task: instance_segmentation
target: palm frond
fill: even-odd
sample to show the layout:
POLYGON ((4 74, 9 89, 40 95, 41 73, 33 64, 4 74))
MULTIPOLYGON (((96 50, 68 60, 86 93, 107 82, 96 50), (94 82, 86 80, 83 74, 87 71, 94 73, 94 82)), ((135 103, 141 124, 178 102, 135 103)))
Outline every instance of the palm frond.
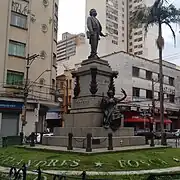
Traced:
POLYGON ((162 24, 166 24, 170 29, 172 33, 174 41, 174 46, 176 46, 176 36, 175 32, 172 27, 169 23, 170 22, 163 21, 162 24))
POLYGON ((165 24, 169 27, 172 33, 174 39, 175 45, 176 43, 176 38, 175 33, 171 25, 171 23, 178 24, 180 25, 180 9, 177 9, 173 4, 169 4, 168 0, 155 0, 154 4, 151 6, 150 7, 144 6, 134 12, 132 17, 130 20, 130 22, 133 28, 137 28, 139 25, 143 25, 145 32, 145 38, 147 34, 150 26, 151 27, 155 25, 164 24, 165 24))

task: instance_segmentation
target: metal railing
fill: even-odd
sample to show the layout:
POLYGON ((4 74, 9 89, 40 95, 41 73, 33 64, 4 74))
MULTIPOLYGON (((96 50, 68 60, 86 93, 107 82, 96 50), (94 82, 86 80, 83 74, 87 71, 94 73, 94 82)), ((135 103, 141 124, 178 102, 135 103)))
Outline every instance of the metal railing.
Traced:
POLYGON ((50 173, 43 171, 39 168, 37 170, 33 171, 28 171, 26 165, 24 164, 21 168, 11 167, 9 171, 9 173, 0 173, 0 179, 5 180, 30 180, 28 179, 37 180, 109 180, 111 179, 96 178, 92 178, 88 177, 85 171, 82 172, 82 174, 73 176, 69 176, 65 174, 56 174, 50 173))
MULTIPOLYGON (((9 173, 0 173, 0 179, 5 180, 30 180, 28 179, 35 180, 110 180, 112 179, 98 178, 91 178, 91 177, 87 175, 86 171, 84 171, 79 175, 69 176, 69 175, 58 173, 60 174, 50 173, 46 172, 48 171, 44 171, 39 168, 37 170, 33 171, 28 171, 28 169, 25 164, 21 167, 22 168, 11 167, 9 171, 9 173)), ((146 175, 144 178, 144 180, 171 180, 180 179, 180 173, 173 173, 166 172, 168 173, 161 173, 146 175)), ((121 176, 119 176, 119 180, 121 179, 121 176)))
POLYGON ((161 174, 153 174, 149 175, 149 178, 148 176, 147 180, 176 180, 180 179, 180 173, 163 173, 161 174))

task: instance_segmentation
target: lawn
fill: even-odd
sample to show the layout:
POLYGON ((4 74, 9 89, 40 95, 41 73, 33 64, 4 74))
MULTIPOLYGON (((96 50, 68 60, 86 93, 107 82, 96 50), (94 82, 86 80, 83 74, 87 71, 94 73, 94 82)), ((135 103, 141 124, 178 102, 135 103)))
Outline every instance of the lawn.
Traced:
POLYGON ((34 170, 40 167, 45 170, 77 170, 84 171, 82 170, 91 171, 110 171, 133 170, 148 169, 161 168, 172 167, 176 166, 180 166, 180 149, 167 148, 163 149, 142 150, 127 152, 112 153, 87 155, 70 153, 60 153, 30 150, 12 147, 8 148, 0 148, 0 166, 6 166, 10 167, 12 166, 19 167, 23 165, 23 162, 27 164, 30 170, 34 170))

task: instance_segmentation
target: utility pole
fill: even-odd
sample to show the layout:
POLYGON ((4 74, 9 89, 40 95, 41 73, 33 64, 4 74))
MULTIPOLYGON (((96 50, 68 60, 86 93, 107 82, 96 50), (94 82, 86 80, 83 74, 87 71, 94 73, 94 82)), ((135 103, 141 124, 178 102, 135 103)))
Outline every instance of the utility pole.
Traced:
POLYGON ((27 102, 29 91, 28 85, 29 85, 28 81, 29 77, 29 70, 30 66, 35 59, 36 58, 40 55, 36 54, 35 54, 31 56, 30 57, 29 53, 26 59, 26 74, 24 88, 24 94, 23 92, 24 97, 24 101, 23 105, 24 103, 21 119, 22 123, 21 130, 22 134, 23 132, 23 127, 27 124, 26 117, 27 106, 27 102))
POLYGON ((68 82, 68 78, 66 81, 66 113, 68 113, 68 106, 69 102, 68 93, 69 95, 68 88, 69 88, 68 85, 69 87, 68 82))
MULTIPOLYGON (((154 120, 155 120, 155 98, 154 98, 154 85, 155 85, 154 79, 152 79, 152 110, 151 109, 152 119, 153 119, 153 125, 154 125, 154 120)), ((153 127, 155 127, 153 126, 153 127)), ((153 129, 154 129, 154 128, 153 129)))

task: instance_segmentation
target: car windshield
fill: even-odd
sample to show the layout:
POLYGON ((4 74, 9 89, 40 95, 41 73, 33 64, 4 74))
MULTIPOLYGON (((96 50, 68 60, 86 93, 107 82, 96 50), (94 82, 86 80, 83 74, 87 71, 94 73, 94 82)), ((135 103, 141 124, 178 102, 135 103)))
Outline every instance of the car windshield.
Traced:
POLYGON ((180 129, 174 129, 173 132, 175 132, 180 131, 180 129))

